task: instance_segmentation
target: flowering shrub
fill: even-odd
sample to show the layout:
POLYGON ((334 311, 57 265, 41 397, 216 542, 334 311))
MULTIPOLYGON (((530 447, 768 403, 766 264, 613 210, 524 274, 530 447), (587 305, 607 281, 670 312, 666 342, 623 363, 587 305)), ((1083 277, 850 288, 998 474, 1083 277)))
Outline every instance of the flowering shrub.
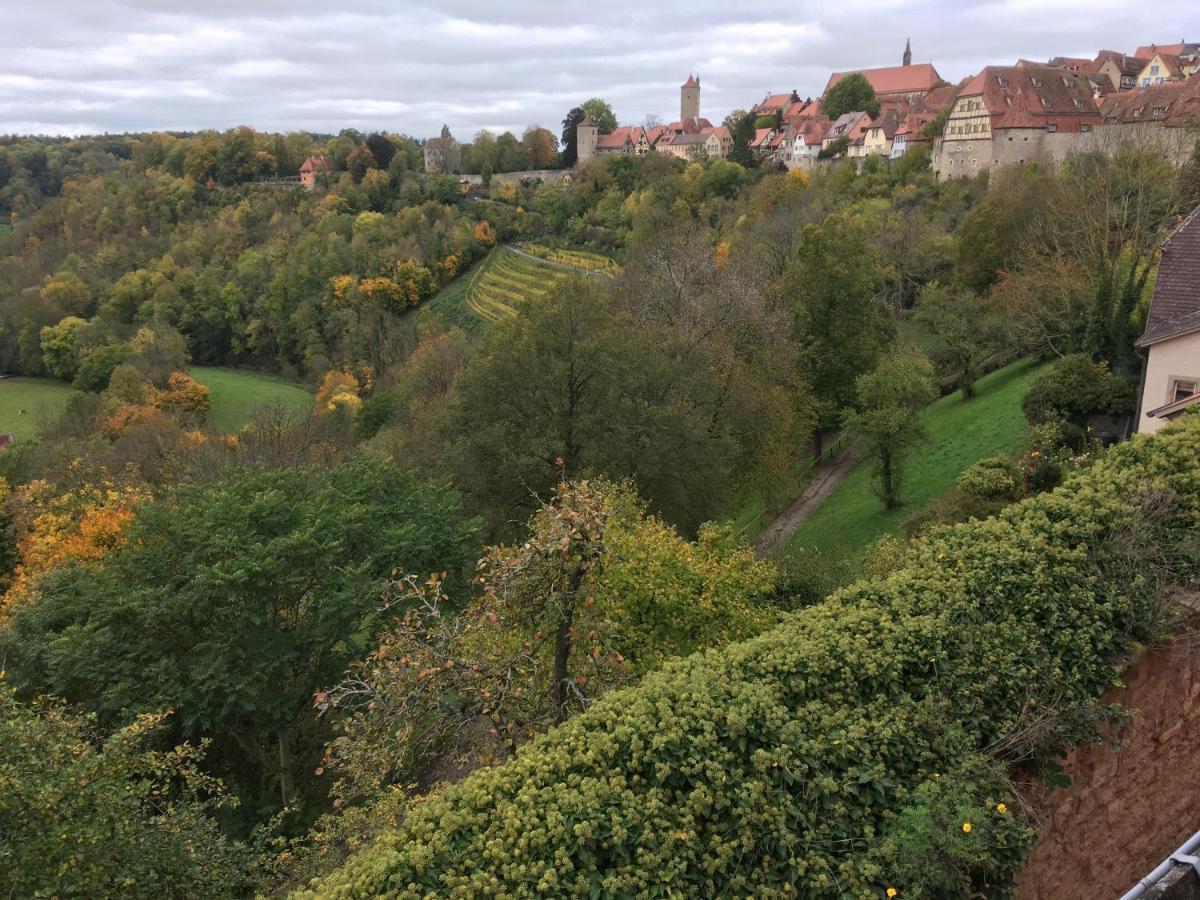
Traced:
POLYGON ((951 846, 960 871, 985 870, 992 885, 1018 864, 1024 842, 996 807, 1013 799, 981 790, 940 798, 920 791, 935 775, 961 772, 983 750, 1045 712, 1095 697, 1114 677, 1112 661, 1155 622, 1155 573, 1184 568, 1187 541, 1200 525, 1200 419, 1185 420, 1153 437, 1138 437, 1074 476, 1064 487, 1011 506, 995 518, 934 530, 911 546, 906 562, 885 580, 858 582, 754 639, 672 662, 634 688, 612 692, 561 727, 529 743, 508 764, 484 770, 416 805, 398 828, 324 881, 312 896, 729 896, 884 897, 889 886, 906 896, 899 840, 885 838, 902 810, 928 808, 930 821, 980 843, 951 846), (981 799, 997 805, 986 816, 970 807, 981 799), (949 820, 962 807, 972 819, 949 820))

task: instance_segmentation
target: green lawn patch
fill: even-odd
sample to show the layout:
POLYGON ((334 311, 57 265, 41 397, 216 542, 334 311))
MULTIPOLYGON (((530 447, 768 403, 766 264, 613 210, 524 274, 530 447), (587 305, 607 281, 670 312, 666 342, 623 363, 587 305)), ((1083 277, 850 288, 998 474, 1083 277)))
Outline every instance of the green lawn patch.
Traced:
POLYGON ((18 441, 32 438, 39 427, 60 415, 69 399, 76 391, 71 385, 61 381, 45 378, 12 377, 0 379, 0 433, 12 433, 18 441))
POLYGON ((233 434, 250 422, 256 410, 271 403, 280 402, 290 410, 300 413, 307 412, 312 403, 312 395, 302 386, 273 375, 225 368, 196 366, 188 370, 190 374, 209 389, 212 403, 208 418, 209 427, 233 434))
POLYGON ((900 532, 903 522, 935 497, 952 489, 960 472, 981 459, 1002 453, 1014 454, 1024 447, 1029 432, 1021 410, 1021 401, 1037 374, 1037 364, 1021 360, 979 379, 977 397, 965 404, 957 392, 934 403, 921 414, 930 433, 927 442, 908 457, 903 476, 903 506, 887 512, 876 493, 872 467, 861 462, 851 470, 815 514, 802 525, 783 552, 804 547, 844 558, 856 569, 868 548, 881 537, 900 532))

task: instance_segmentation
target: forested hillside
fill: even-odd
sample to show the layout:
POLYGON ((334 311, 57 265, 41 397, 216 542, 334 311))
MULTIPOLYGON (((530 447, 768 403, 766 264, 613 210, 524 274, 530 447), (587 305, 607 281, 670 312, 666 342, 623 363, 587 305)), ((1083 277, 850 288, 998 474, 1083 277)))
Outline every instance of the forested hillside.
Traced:
POLYGON ((562 180, 461 188, 456 178, 424 174, 419 144, 397 135, 271 135, 238 129, 225 133, 2 141, 0 191, 12 228, 0 236, 0 376, 0 429, 16 439, 0 451, 0 885, 13 896, 282 896, 319 881, 327 894, 768 894, 945 895, 996 888, 1019 863, 1030 834, 1002 764, 1041 765, 1088 733, 1117 656, 1161 628, 1153 588, 1184 576, 1197 514, 1195 422, 1107 453, 1087 423, 1131 412, 1138 366, 1133 352, 1160 243, 1193 199, 1200 157, 1179 173, 1140 146, 939 183, 920 148, 897 160, 825 164, 812 174, 656 155, 599 157, 562 180), (831 448, 849 447, 854 469, 816 517, 772 557, 756 555, 740 525, 790 499, 831 448), (313 153, 335 161, 313 189, 269 183, 313 153), (1052 742, 1021 744, 1033 711, 1059 716, 1052 742))

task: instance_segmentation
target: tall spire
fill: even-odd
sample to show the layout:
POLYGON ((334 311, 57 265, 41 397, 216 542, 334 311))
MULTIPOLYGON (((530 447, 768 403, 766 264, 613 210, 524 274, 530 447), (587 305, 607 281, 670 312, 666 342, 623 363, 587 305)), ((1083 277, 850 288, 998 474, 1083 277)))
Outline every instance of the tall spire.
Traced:
POLYGON ((903 65, 907 66, 911 65, 912 57, 910 39, 906 39, 906 46, 903 55, 903 65))

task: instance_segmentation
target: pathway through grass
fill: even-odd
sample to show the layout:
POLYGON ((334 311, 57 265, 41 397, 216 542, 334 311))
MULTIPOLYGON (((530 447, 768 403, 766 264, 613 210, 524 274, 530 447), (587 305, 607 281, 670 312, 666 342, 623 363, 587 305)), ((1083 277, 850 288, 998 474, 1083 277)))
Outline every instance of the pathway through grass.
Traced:
POLYGON ((824 503, 797 531, 783 553, 803 547, 844 558, 856 570, 868 548, 883 535, 899 533, 904 522, 935 497, 950 490, 961 472, 976 461, 1001 453, 1015 453, 1024 446, 1028 432, 1021 409, 1021 401, 1036 375, 1037 365, 1023 360, 987 375, 978 382, 978 396, 965 403, 958 392, 935 402, 922 413, 930 438, 907 458, 902 488, 903 506, 888 512, 877 495, 871 466, 859 462, 844 478, 824 503))

